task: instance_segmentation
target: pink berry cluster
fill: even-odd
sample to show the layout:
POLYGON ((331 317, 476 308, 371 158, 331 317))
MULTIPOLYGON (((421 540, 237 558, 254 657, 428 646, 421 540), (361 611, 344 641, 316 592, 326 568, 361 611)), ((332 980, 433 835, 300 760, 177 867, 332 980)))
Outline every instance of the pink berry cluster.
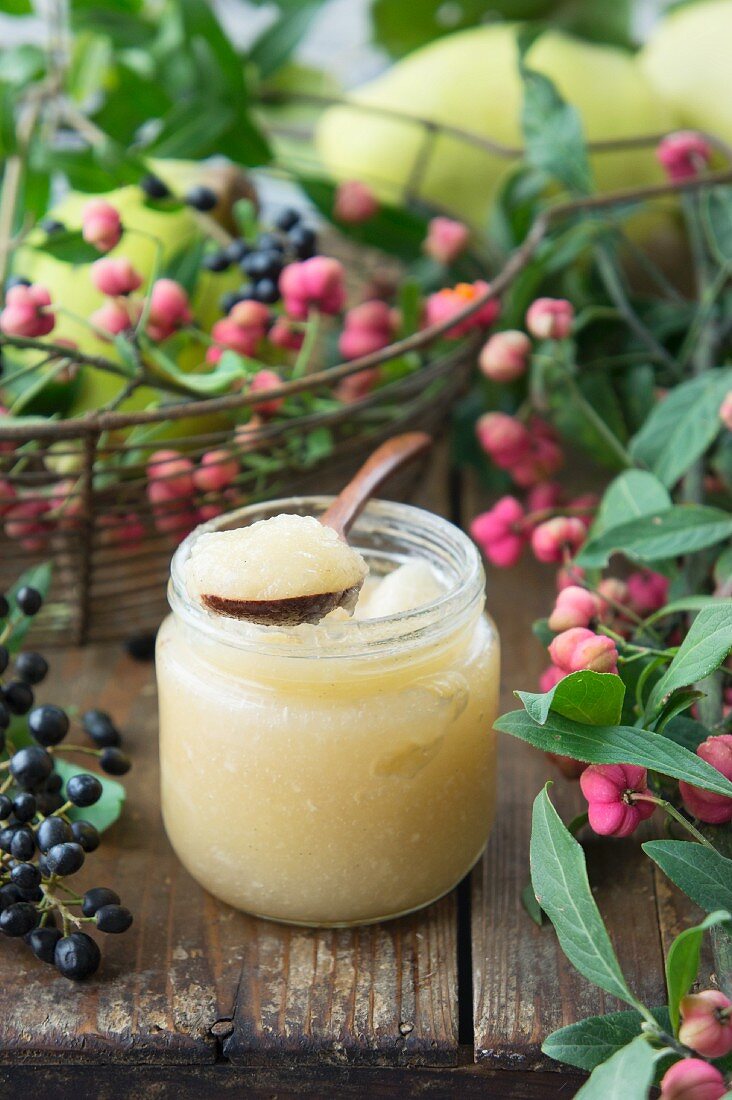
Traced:
POLYGON ((532 351, 531 337, 538 340, 565 340, 571 335, 574 318, 573 304, 564 299, 544 298, 536 299, 530 306, 525 317, 527 332, 516 330, 499 331, 490 336, 479 354, 479 367, 484 376, 494 382, 501 384, 514 382, 523 376, 527 371, 532 351))
MULTIPOLYGON (((586 540, 587 531, 597 505, 595 494, 583 494, 564 503, 564 494, 558 483, 551 481, 539 481, 531 486, 524 503, 512 496, 504 496, 489 510, 477 516, 471 524, 471 534, 491 563, 499 567, 511 567, 518 561, 525 547, 529 545, 538 562, 561 563, 571 558, 586 540)), ((512 418, 505 417, 511 433, 512 418)), ((503 414, 488 414, 488 416, 503 418, 503 414)), ((502 420, 497 427, 500 432, 503 428, 502 420)))
POLYGON ((683 997, 679 1006, 681 1021, 678 1033, 679 1041, 698 1057, 686 1057, 675 1063, 666 1073, 661 1082, 661 1100, 720 1100, 727 1092, 724 1076, 718 1068, 705 1059, 721 1059, 732 1052, 732 1001, 719 990, 709 989, 683 997))

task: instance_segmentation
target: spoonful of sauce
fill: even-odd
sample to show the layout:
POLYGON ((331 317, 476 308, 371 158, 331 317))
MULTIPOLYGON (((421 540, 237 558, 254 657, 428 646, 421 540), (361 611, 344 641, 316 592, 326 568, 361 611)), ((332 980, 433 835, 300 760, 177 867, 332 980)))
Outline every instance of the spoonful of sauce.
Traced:
POLYGON ((257 624, 292 627, 303 623, 316 623, 339 606, 352 613, 368 570, 365 560, 347 541, 347 533, 371 497, 391 475, 428 450, 433 440, 424 432, 410 432, 392 438, 379 446, 320 517, 283 514, 238 529, 205 533, 196 540, 184 568, 188 591, 210 610, 257 624))

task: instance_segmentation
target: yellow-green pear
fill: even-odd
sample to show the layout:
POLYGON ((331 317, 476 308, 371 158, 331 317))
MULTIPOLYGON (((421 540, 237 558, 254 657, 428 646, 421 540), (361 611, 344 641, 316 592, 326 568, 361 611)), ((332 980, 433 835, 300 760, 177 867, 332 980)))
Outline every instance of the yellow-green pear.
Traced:
POLYGON ((658 25, 642 52, 640 60, 643 71, 658 93, 675 113, 679 124, 685 127, 702 129, 732 143, 732 0, 704 0, 684 7, 671 14, 658 25))
MULTIPOLYGON (((316 144, 325 167, 338 179, 358 179, 372 186, 385 201, 399 201, 412 180, 414 167, 423 153, 427 158, 417 191, 419 197, 459 215, 475 225, 484 226, 496 191, 513 162, 449 135, 438 133, 428 149, 423 127, 410 121, 359 109, 362 104, 405 115, 421 117, 515 147, 521 144, 522 83, 519 76, 515 25, 482 26, 446 36, 414 52, 373 81, 357 89, 349 97, 356 106, 339 105, 324 112, 316 131, 316 144)), ((528 64, 552 78, 562 95, 579 109, 588 140, 614 139, 666 130, 674 123, 670 109, 662 103, 631 55, 614 47, 589 44, 557 32, 542 34, 529 51, 528 64)), ((594 155, 592 165, 600 191, 656 182, 662 178, 652 148, 594 155)))

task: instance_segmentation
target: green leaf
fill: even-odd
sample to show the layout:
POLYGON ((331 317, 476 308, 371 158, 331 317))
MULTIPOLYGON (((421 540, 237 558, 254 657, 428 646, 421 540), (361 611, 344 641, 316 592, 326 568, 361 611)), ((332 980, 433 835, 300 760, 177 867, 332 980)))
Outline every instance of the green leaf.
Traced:
POLYGON ((669 1003, 669 1013, 674 1034, 677 1032, 679 1023, 679 1005, 682 998, 688 993, 696 978, 699 968, 700 950, 704 932, 710 928, 732 919, 730 912, 723 910, 719 910, 711 913, 698 925, 685 929, 673 940, 667 956, 665 969, 669 1003))
MULTIPOLYGON (((371 15, 375 43, 389 52, 392 57, 400 57, 444 35, 484 23, 487 13, 486 0, 465 0, 451 9, 447 10, 443 0, 419 0, 418 4, 405 5, 404 0, 373 0, 371 15)), ((489 7, 491 17, 502 16, 513 20, 534 19, 548 15, 556 5, 556 0, 491 0, 489 7)))
POLYGON ((45 600, 49 592, 52 575, 52 565, 49 561, 32 567, 24 571, 18 579, 5 594, 11 609, 7 622, 11 626, 11 631, 7 646, 10 652, 14 653, 18 651, 25 636, 33 623, 33 618, 22 615, 15 602, 15 598, 20 588, 27 586, 37 589, 45 600))
POLYGON ((697 683, 713 672, 722 664, 732 648, 732 599, 715 601, 713 605, 702 609, 696 617, 671 663, 651 692, 646 709, 646 714, 653 714, 661 705, 666 697, 676 689, 697 683))
POLYGON ((643 621, 646 626, 650 625, 663 618, 673 614, 689 611, 700 611, 706 608, 720 604, 720 597, 708 595, 693 595, 685 596, 666 605, 643 621))
POLYGON ((281 66, 286 63, 307 33, 315 17, 326 0, 304 0, 293 9, 280 14, 276 21, 256 39, 249 51, 249 60, 256 65, 262 78, 266 79, 274 75, 281 66))
POLYGON ((205 248, 205 238, 201 235, 193 243, 171 256, 160 273, 160 277, 170 278, 181 284, 190 296, 195 289, 200 271, 201 262, 205 248))
MULTIPOLYGON (((101 783, 103 790, 99 801, 92 806, 86 807, 72 807, 68 812, 68 816, 73 820, 84 820, 89 822, 101 832, 110 827, 120 816, 126 796, 125 787, 111 778, 94 773, 101 783)), ((65 784, 72 776, 88 770, 55 756, 55 769, 62 777, 65 784)))
POLYGON ((208 96, 202 96, 175 103, 162 119, 162 126, 154 140, 145 150, 149 155, 164 158, 202 158, 213 153, 221 136, 234 120, 234 107, 218 102, 211 102, 208 96))
POLYGON ((717 587, 721 587, 726 584, 732 582, 732 545, 730 545, 720 554, 715 563, 714 568, 714 580, 717 587))
POLYGON ((576 759, 597 764, 635 764, 690 783, 726 797, 732 797, 732 783, 719 772, 693 753, 660 734, 633 726, 593 726, 577 723, 552 712, 544 725, 538 725, 524 710, 515 710, 501 716, 496 723, 496 728, 519 738, 542 750, 570 756, 576 759))
POLYGON ((187 388, 191 393, 206 396, 219 395, 229 391, 233 382, 248 375, 247 360, 231 351, 225 351, 213 370, 206 373, 191 373, 181 370, 172 358, 159 348, 150 345, 146 350, 146 354, 155 364, 157 369, 163 376, 187 388))
POLYGON ((695 753, 697 748, 709 735, 709 730, 701 723, 686 716, 675 716, 663 726, 663 735, 695 753))
POLYGON ((0 81, 17 87, 22 87, 39 78, 45 70, 46 64, 46 57, 44 53, 37 45, 24 44, 10 49, 5 49, 0 52, 0 81))
POLYGON ((548 692, 537 694, 519 691, 515 692, 532 718, 540 724, 544 724, 551 710, 576 721, 597 725, 614 725, 620 721, 626 686, 618 675, 585 670, 567 675, 548 692))
POLYGON ((524 98, 521 121, 525 145, 525 157, 529 164, 565 185, 571 193, 582 195, 589 193, 592 187, 592 179, 586 150, 581 118, 576 108, 563 100, 552 81, 543 74, 529 68, 525 61, 525 55, 531 43, 520 33, 519 38, 519 67, 524 86, 524 98))
POLYGON ((521 901, 523 906, 527 913, 538 926, 542 926, 544 922, 544 916, 543 911, 537 900, 531 883, 529 882, 524 887, 521 892, 521 901))
POLYGON ((0 0, 0 13, 16 17, 29 15, 33 14, 33 8, 30 0, 0 0))
POLYGON ((640 1035, 629 1044, 619 1050, 607 1061, 597 1066, 593 1071, 589 1079, 575 1095, 575 1100, 647 1100, 649 1090, 653 1080, 656 1061, 661 1057, 661 1052, 653 1050, 645 1036, 640 1035))
POLYGON ((688 897, 708 913, 720 909, 732 911, 732 861, 715 850, 691 841, 655 840, 642 844, 643 850, 688 897))
POLYGON ((585 978, 605 991, 636 1007, 638 1003, 626 983, 603 921, 593 897, 588 880, 584 854, 581 846, 566 829, 544 789, 535 799, 532 817, 531 852, 531 876, 536 899, 554 925, 561 946, 568 959, 585 978))
MULTIPOLYGON (((636 1011, 632 1010, 587 1018, 562 1028, 548 1036, 542 1045, 542 1052, 556 1060, 590 1072, 601 1063, 605 1062, 617 1051, 639 1037, 642 1018, 636 1011)), ((667 1009, 663 1007, 650 1010, 662 1029, 666 1031, 670 1030, 670 1022, 667 1009)))
POLYGON ((33 247, 38 251, 51 256, 55 259, 74 265, 87 264, 99 259, 101 254, 99 250, 84 240, 81 231, 67 231, 47 235, 44 239, 33 242, 33 247))
POLYGON ((637 518, 667 510, 672 504, 668 491, 654 475, 640 470, 629 470, 615 478, 606 489, 599 507, 598 514, 591 530, 591 537, 595 537, 602 532, 637 518))
POLYGON ((666 397, 658 403, 642 428, 630 443, 630 452, 635 459, 649 466, 661 481, 670 489, 712 443, 721 430, 719 407, 726 393, 732 386, 732 369, 709 371, 672 389, 666 397))
POLYGON ((585 567, 604 567, 615 552, 622 553, 631 559, 651 563, 695 552, 718 543, 732 536, 732 516, 722 510, 705 506, 688 504, 677 506, 621 524, 590 538, 575 559, 576 564, 585 567))

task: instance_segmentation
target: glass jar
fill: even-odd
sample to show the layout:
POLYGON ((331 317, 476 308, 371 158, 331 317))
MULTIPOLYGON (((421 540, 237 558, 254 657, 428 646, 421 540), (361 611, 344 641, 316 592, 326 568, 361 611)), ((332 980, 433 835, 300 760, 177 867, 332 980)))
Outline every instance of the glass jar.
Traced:
POLYGON ((172 613, 160 629, 157 646, 163 815, 168 836, 182 863, 207 890, 235 907, 266 918, 306 925, 338 926, 372 922, 401 915, 431 903, 454 887, 481 855, 494 818, 496 749, 493 729, 499 691, 499 643, 494 625, 484 614, 484 575, 477 549, 463 533, 443 519, 411 506, 383 501, 370 502, 349 536, 378 578, 411 559, 424 558, 444 581, 444 594, 424 607, 377 619, 349 619, 287 629, 258 626, 217 615, 188 600, 181 569, 200 533, 241 526, 282 512, 319 515, 330 498, 295 498, 251 506, 215 519, 194 531, 173 556, 169 594, 172 613))

